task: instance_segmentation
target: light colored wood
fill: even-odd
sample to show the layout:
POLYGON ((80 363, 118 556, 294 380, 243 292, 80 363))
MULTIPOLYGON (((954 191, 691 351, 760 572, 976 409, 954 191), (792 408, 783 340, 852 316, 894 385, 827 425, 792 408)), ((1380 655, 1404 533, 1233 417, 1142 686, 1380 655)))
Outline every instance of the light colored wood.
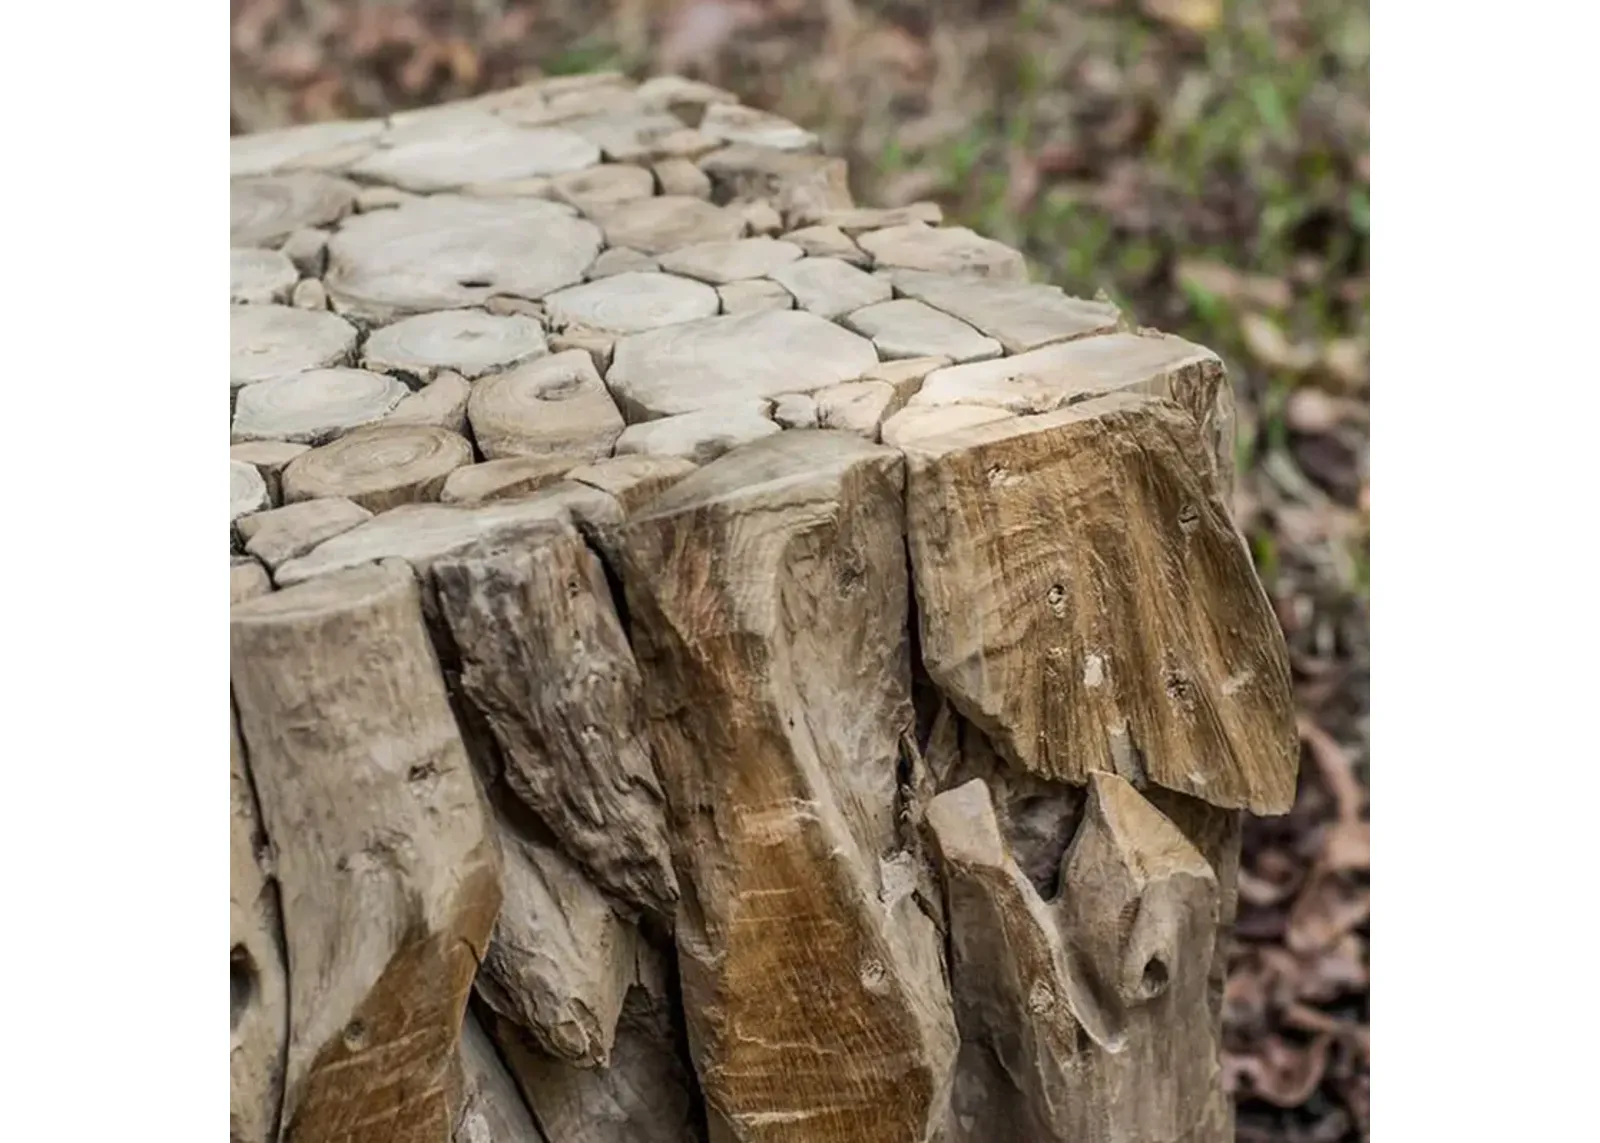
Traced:
POLYGON ((724 143, 743 144, 782 151, 812 151, 819 145, 816 135, 777 115, 729 102, 715 102, 706 107, 699 126, 699 131, 724 143))
POLYGON ((230 988, 230 1143, 276 1143, 288 1031, 287 974, 277 885, 270 873, 271 849, 262 828, 254 790, 240 741, 236 719, 230 713, 230 988))
POLYGON ((623 163, 611 163, 561 175, 550 180, 550 197, 574 207, 584 214, 593 214, 620 203, 653 196, 655 192, 655 177, 648 169, 623 163))
POLYGON ((711 195, 711 180, 692 160, 681 157, 673 157, 656 162, 652 168, 657 190, 662 195, 691 197, 709 199, 711 195))
POLYGON ((354 352, 359 334, 353 325, 333 314, 312 312, 280 305, 230 306, 230 370, 232 390, 251 383, 281 379, 308 370, 346 364, 354 352))
POLYGON ((313 311, 326 311, 329 307, 329 299, 324 285, 317 279, 303 279, 295 285, 290 298, 290 304, 296 308, 313 311))
POLYGON ((423 624, 416 582, 406 566, 387 562, 244 602, 232 609, 232 681, 240 728, 280 883, 289 972, 289 1029, 282 1118, 286 1138, 430 1143, 447 1137, 452 1126, 448 1082, 471 982, 500 904, 499 867, 488 814, 476 785, 423 624))
POLYGON ((230 606, 258 596, 270 593, 273 589, 272 581, 265 568, 254 557, 234 555, 230 569, 230 606))
POLYGON ((504 784, 553 832, 567 853, 597 884, 631 906, 670 918, 679 895, 668 849, 662 797, 644 735, 644 711, 640 677, 600 565, 575 530, 554 525, 514 547, 486 548, 441 557, 431 569, 440 604, 462 663, 460 690, 489 728, 501 753, 504 784))
POLYGON ((1174 826, 1125 782, 1111 774, 1092 776, 1084 814, 1061 866, 1062 894, 1047 903, 1008 854, 985 783, 977 779, 932 799, 926 819, 945 873, 955 992, 963 1037, 991 1048, 1007 1080, 995 1085, 1018 1102, 1024 1137, 1066 1143, 1176 1143, 1194 1140, 1217 1086, 1217 1041, 1207 1002, 1207 982, 1217 917, 1217 884, 1210 866, 1174 826))
POLYGON ((545 177, 528 177, 469 183, 460 188, 460 193, 467 196, 491 198, 554 198, 552 191, 553 179, 545 177))
POLYGON ((641 947, 639 979, 625 1000, 608 1066, 602 1070, 575 1067, 534 1049, 501 1021, 500 1045, 549 1140, 563 1143, 701 1143, 703 1137, 698 1126, 698 1096, 689 1062, 680 1053, 681 1030, 674 1016, 658 956, 641 947))
POLYGON ((770 402, 747 400, 720 405, 703 411, 676 415, 631 425, 623 431, 616 443, 616 454, 684 459, 698 465, 706 464, 725 453, 782 430, 769 418, 770 402))
POLYGON ((936 202, 914 202, 898 208, 857 208, 824 212, 815 221, 815 225, 835 228, 852 237, 873 230, 922 225, 939 226, 943 221, 943 211, 936 202))
POLYGON ((289 560, 306 554, 323 541, 353 528, 373 517, 371 512, 349 500, 337 497, 293 503, 239 520, 237 527, 248 553, 273 570, 289 560))
POLYGON ((648 272, 660 269, 658 260, 645 254, 623 247, 612 246, 601 253, 590 268, 586 276, 588 280, 592 281, 622 273, 633 272, 648 272))
POLYGON ((393 509, 317 546, 309 555, 292 560, 277 569, 275 579, 284 587, 384 559, 399 559, 408 562, 419 576, 425 576, 435 559, 479 544, 505 542, 553 521, 571 522, 612 512, 619 523, 622 516, 613 499, 595 488, 570 482, 554 485, 526 498, 473 505, 412 504, 393 509))
POLYGON ((920 223, 862 232, 856 239, 880 267, 916 269, 939 273, 1022 282, 1027 280, 1026 261, 1020 252, 965 228, 955 227, 929 227, 920 223))
POLYGON ((454 470, 473 461, 472 445, 461 436, 436 427, 415 425, 378 426, 352 432, 295 458, 283 471, 282 484, 286 503, 325 497, 346 497, 376 514, 402 504, 436 500, 446 478, 454 470))
POLYGON ((462 1094, 451 1137, 451 1143, 546 1143, 488 1035, 475 1015, 469 1009, 460 1038, 460 1059, 463 1076, 462 1094))
POLYGON ((746 230, 751 236, 775 236, 784 229, 784 218, 774 205, 765 200, 739 202, 733 206, 744 219, 746 230))
POLYGON ((522 315, 501 316, 474 310, 457 310, 411 316, 371 333, 362 349, 364 367, 412 378, 425 385, 444 369, 471 380, 544 355, 548 351, 540 322, 522 315))
POLYGON ((1003 409, 984 406, 957 405, 933 406, 911 404, 886 418, 879 429, 882 442, 901 449, 963 428, 999 421, 1014 419, 1015 415, 1003 409))
POLYGON ((769 311, 718 317, 630 335, 618 341, 606 383, 630 422, 707 409, 731 401, 809 391, 840 381, 853 379, 879 361, 869 341, 812 315, 793 311, 769 311))
POLYGON ((615 205, 598 214, 597 220, 603 228, 607 245, 627 247, 649 255, 657 255, 691 244, 739 238, 744 230, 744 220, 735 211, 727 210, 696 197, 664 195, 615 205))
POLYGON ((570 349, 477 382, 468 403, 468 417, 477 445, 486 459, 556 455, 598 458, 608 456, 625 423, 587 353, 570 349))
MULTIPOLYGON (((642 82, 633 95, 642 106, 654 109, 672 110, 682 118, 691 113, 688 109, 697 107, 701 116, 709 105, 722 103, 737 104, 738 98, 733 93, 710 84, 676 75, 657 75, 642 82)), ((697 115, 691 127, 700 120, 697 115)))
POLYGON ((890 300, 893 291, 890 285, 839 259, 810 257, 775 269, 768 275, 793 294, 799 307, 821 317, 833 319, 864 307, 890 300))
POLYGON ((349 165, 372 150, 386 127, 381 119, 332 121, 294 126, 277 130, 230 138, 230 174, 235 179, 300 169, 336 170, 349 165))
POLYGON ((324 280, 337 310, 377 323, 414 313, 479 305, 496 294, 536 299, 581 280, 601 248, 601 231, 592 223, 575 217, 567 206, 535 199, 477 199, 440 195, 394 209, 348 219, 329 243, 329 266, 324 280))
POLYGON ((271 440, 233 444, 230 450, 230 459, 253 465, 262 476, 267 486, 269 499, 274 505, 282 503, 281 484, 281 471, 295 457, 309 449, 308 445, 271 440))
POLYGON ((950 359, 942 357, 918 357, 898 360, 888 360, 865 372, 862 379, 883 381, 891 385, 902 402, 907 402, 919 392, 926 377, 935 370, 952 364, 950 359))
POLYGON ((350 368, 311 369, 291 376, 244 386, 238 393, 232 429, 232 442, 283 441, 313 445, 324 444, 359 426, 375 423, 392 411, 411 392, 403 382, 382 373, 350 368))
POLYGON ((773 420, 786 429, 802 429, 819 427, 819 413, 816 400, 809 394, 784 394, 774 400, 771 415, 773 420))
POLYGON ((466 433, 468 404, 472 388, 471 383, 459 374, 451 371, 436 372, 433 380, 421 389, 402 398, 384 418, 383 423, 387 425, 411 425, 434 426, 462 435, 466 433))
POLYGON ((265 480, 254 466, 237 460, 230 459, 230 521, 236 521, 249 514, 263 511, 272 505, 265 480))
POLYGON ((302 275, 319 278, 326 268, 326 249, 330 233, 324 229, 301 228, 295 230, 285 238, 280 249, 302 275))
POLYGON ((772 281, 758 279, 732 282, 717 288, 721 312, 725 314, 733 314, 792 309, 795 303, 794 298, 784 287, 772 281))
POLYGON ((755 237, 697 244, 678 248, 662 255, 660 264, 664 270, 715 285, 763 277, 779 267, 801 258, 803 253, 799 246, 766 237, 755 237))
POLYGON ((575 324, 616 334, 632 333, 714 316, 718 311, 719 302, 716 292, 707 284, 671 274, 652 272, 622 272, 551 294, 546 300, 552 324, 558 329, 575 324))
POLYGON ((363 186, 358 192, 355 202, 356 213, 367 213, 386 210, 423 201, 423 196, 388 186, 363 186))
POLYGON ((358 161, 349 170, 354 177, 420 193, 456 190, 468 184, 555 175, 595 165, 600 159, 599 149, 589 140, 562 127, 523 127, 486 115, 402 139, 358 161))
POLYGON ((834 258, 862 268, 870 267, 872 259, 848 236, 836 226, 810 225, 786 233, 783 239, 800 247, 806 255, 815 258, 834 258))
POLYGON ((792 226, 801 224, 794 220, 809 217, 828 210, 854 207, 845 160, 836 157, 786 152, 758 146, 735 144, 705 155, 698 164, 711 180, 713 202, 726 203, 744 200, 769 200, 792 226))
POLYGON ((916 842, 897 827, 896 776, 903 732, 910 722, 906 568, 902 543, 900 458, 894 452, 836 432, 775 435, 730 454, 678 483, 622 529, 622 572, 650 716, 650 732, 668 800, 676 865, 684 899, 675 930, 689 1035, 715 1138, 736 1141, 920 1141, 942 1113, 957 1044, 936 929, 908 894, 887 893, 881 860, 916 842))
POLYGON ((845 315, 842 324, 871 339, 881 358, 898 359, 943 356, 954 362, 979 361, 999 357, 1002 352, 1001 343, 981 334, 971 326, 921 302, 910 299, 897 299, 868 306, 845 315))
POLYGON ((975 426, 906 444, 908 532, 918 598, 922 654, 929 674, 962 713, 986 732, 1009 763, 1049 778, 1082 783, 1096 771, 1195 795, 1218 806, 1282 814, 1293 801, 1298 753, 1286 655, 1271 608, 1217 493, 1212 460, 1192 420, 1175 405, 1150 398, 1115 393, 1050 414, 975 426), (992 591, 974 598, 970 584, 992 584, 992 591))
POLYGON ((441 503, 477 503, 489 500, 510 499, 532 493, 562 480, 569 469, 582 462, 584 458, 565 456, 541 456, 537 457, 511 457, 464 466, 453 471, 446 480, 439 497, 441 503))
POLYGON ((1116 331, 1122 316, 1113 304, 1070 297, 1056 287, 1041 284, 982 279, 898 268, 887 275, 898 294, 915 299, 964 321, 1001 343, 1007 353, 1018 354, 1055 342, 1116 331))
POLYGON ((892 386, 882 381, 847 382, 817 390, 814 395, 819 427, 837 429, 861 436, 871 441, 878 441, 883 420, 898 408, 900 401, 892 386))
POLYGON ((603 376, 609 369, 617 334, 604 330, 598 330, 579 324, 574 323, 553 334, 550 340, 551 350, 557 354, 574 350, 580 350, 589 356, 597 374, 603 376))
POLYGON ((477 993, 497 1015, 526 1030, 546 1053, 583 1068, 605 1067, 609 1061, 623 1000, 634 976, 636 938, 632 927, 623 922, 578 868, 555 849, 502 830, 504 898, 476 984, 477 993))
POLYGON ((230 252, 230 301, 235 304, 262 304, 287 302, 298 280, 298 272, 288 258, 278 251, 262 249, 234 247, 230 252))
POLYGON ((572 469, 567 475, 567 479, 595 487, 615 497, 625 514, 631 515, 696 469, 694 462, 675 457, 632 455, 620 455, 572 469))
POLYGON ((597 144, 607 160, 613 163, 648 163, 668 157, 693 158, 716 148, 718 140, 686 125, 670 113, 638 109, 634 106, 617 108, 565 121, 563 126, 597 144))
POLYGON ((302 228, 323 227, 337 222, 353 209, 358 188, 346 180, 314 172, 297 173, 234 179, 230 184, 230 239, 235 247, 277 247, 302 228))

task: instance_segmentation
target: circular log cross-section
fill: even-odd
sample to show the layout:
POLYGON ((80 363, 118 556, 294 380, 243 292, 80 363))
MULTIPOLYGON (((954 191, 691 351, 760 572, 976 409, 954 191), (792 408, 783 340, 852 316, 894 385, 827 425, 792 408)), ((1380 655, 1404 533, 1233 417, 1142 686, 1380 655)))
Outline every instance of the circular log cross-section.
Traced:
POLYGON ((818 153, 815 134, 697 80, 558 76, 460 104, 234 139, 230 574, 235 722, 232 755, 232 1143, 1227 1143, 1233 1124, 1220 1066, 1221 1010, 1243 814, 1287 811, 1299 761, 1285 646, 1230 512, 1234 409, 1223 361, 1206 348, 1137 327, 1114 306, 1031 281, 1021 252, 945 221, 938 206, 857 207, 841 160, 818 153))

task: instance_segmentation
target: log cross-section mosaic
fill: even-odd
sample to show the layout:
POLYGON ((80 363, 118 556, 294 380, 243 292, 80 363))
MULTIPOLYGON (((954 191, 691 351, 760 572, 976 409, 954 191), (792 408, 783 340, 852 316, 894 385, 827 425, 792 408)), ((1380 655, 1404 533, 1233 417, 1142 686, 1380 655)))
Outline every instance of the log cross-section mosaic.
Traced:
POLYGON ((1031 281, 1021 253, 945 220, 928 202, 880 210, 853 202, 845 168, 811 133, 698 81, 565 77, 387 119, 300 126, 231 142, 232 1142, 275 1143, 1227 1143, 1233 1126, 1219 1071, 1221 992, 1243 814, 1287 811, 1298 760, 1285 647, 1230 512, 1232 389, 1215 353, 1131 323, 1115 306, 1031 281))

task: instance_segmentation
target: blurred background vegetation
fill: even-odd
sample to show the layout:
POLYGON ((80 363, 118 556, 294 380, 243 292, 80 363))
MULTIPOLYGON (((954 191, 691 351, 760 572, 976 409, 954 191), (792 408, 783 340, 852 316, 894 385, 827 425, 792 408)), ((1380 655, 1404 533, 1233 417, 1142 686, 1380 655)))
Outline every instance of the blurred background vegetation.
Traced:
POLYGON ((1250 823, 1228 997, 1228 1078, 1240 1102, 1240 1140, 1323 1143, 1367 1137, 1368 421, 1368 6, 1332 0, 559 0, 233 0, 232 129, 235 133, 318 119, 369 116, 488 91, 541 75, 599 70, 696 75, 817 131, 829 151, 849 157, 857 201, 880 206, 935 199, 949 218, 1023 249, 1037 276, 1086 297, 1104 290, 1142 323, 1209 345, 1226 358, 1240 399, 1240 482, 1234 505, 1291 646, 1306 746, 1300 803, 1288 818, 1250 823))

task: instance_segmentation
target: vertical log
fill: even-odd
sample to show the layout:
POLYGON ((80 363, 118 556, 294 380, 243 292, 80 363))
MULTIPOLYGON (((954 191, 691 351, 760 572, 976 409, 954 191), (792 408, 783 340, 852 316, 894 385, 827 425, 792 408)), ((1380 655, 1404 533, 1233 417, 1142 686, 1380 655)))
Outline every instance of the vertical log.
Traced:
POLYGON ((902 536, 901 469, 897 453, 844 434, 820 432, 767 437, 688 476, 621 529, 623 573, 650 710, 650 732, 668 799, 682 900, 676 930, 686 1015, 715 1139, 821 1143, 922 1141, 943 1112, 956 1043, 935 928, 908 893, 896 893, 886 858, 905 848, 896 814, 901 743, 912 722, 905 630, 908 597, 902 536))
POLYGON ((437 1143, 451 1132, 449 1079, 468 991, 500 903, 499 864, 487 813, 455 725, 424 628, 416 582, 406 565, 390 561, 330 576, 239 604, 232 611, 233 685, 242 730, 267 832, 274 839, 289 968, 289 1032, 282 1118, 284 1143, 437 1143))

